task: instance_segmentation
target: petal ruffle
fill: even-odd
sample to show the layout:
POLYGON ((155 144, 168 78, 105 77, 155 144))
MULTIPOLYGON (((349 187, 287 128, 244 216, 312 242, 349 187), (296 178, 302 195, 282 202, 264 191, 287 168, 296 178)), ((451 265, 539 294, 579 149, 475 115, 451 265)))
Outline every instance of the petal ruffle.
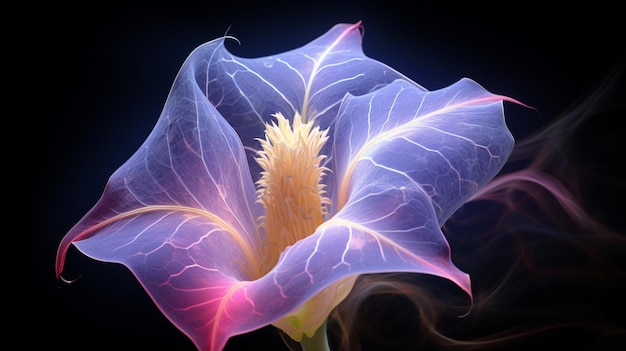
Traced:
POLYGON ((399 81, 365 96, 348 96, 344 101, 337 120, 333 151, 334 165, 330 188, 337 209, 342 208, 354 192, 369 186, 374 182, 390 188, 398 188, 404 184, 419 187, 431 198, 439 225, 443 225, 446 220, 481 187, 491 180, 503 167, 514 145, 514 140, 505 123, 503 109, 503 101, 516 101, 507 97, 490 93, 470 79, 463 79, 448 87, 430 92, 426 92, 406 81, 399 81))
MULTIPOLYGON (((254 150, 259 150, 257 138, 263 138, 266 122, 271 122, 271 116, 279 112, 291 120, 297 111, 307 120, 315 119, 317 125, 323 129, 331 127, 330 136, 340 103, 347 93, 356 96, 366 94, 390 83, 396 79, 407 78, 389 66, 365 56, 362 50, 362 34, 359 29, 360 23, 336 25, 323 35, 300 48, 271 56, 258 58, 243 58, 232 55, 224 46, 224 39, 215 40, 198 47, 190 56, 188 65, 193 65, 196 75, 196 80, 210 101, 236 130, 244 144, 249 150, 249 164, 254 177, 258 176, 260 169, 254 160, 254 150)), ((322 150, 323 154, 330 155, 330 148, 322 150)))
POLYGON ((133 156, 112 175, 99 201, 64 237, 58 249, 56 265, 57 275, 61 275, 68 246, 73 243, 83 253, 95 259, 124 264, 131 270, 164 314, 204 350, 207 343, 207 326, 213 323, 222 300, 239 281, 258 277, 258 261, 261 256, 262 238, 256 229, 256 220, 261 213, 259 205, 255 203, 255 188, 250 175, 243 146, 234 130, 208 101, 195 82, 193 70, 182 70, 175 82, 160 118, 150 136, 133 156))

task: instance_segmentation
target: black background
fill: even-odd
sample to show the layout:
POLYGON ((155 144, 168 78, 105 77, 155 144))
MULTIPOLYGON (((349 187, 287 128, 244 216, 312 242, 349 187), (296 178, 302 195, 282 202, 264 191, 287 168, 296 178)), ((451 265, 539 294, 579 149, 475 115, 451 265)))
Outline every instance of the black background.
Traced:
MULTIPOLYGON (((20 114, 26 115, 15 136, 20 141, 35 133, 35 145, 25 154, 27 188, 31 193, 25 223, 32 228, 32 246, 12 245, 13 254, 34 264, 34 275, 27 275, 32 291, 13 285, 8 288, 24 298, 13 327, 29 336, 19 338, 24 345, 38 344, 43 333, 46 347, 66 349, 162 349, 193 350, 193 345, 160 314, 125 267, 92 261, 71 250, 68 259, 68 274, 82 275, 78 282, 69 286, 56 281, 54 271, 55 250, 64 234, 96 203, 109 176, 137 150, 155 124, 175 76, 186 57, 196 46, 227 33, 238 38, 241 44, 231 41, 227 46, 235 55, 248 57, 263 56, 297 48, 328 31, 334 24, 364 21, 364 54, 390 65, 430 90, 444 87, 463 77, 470 77, 494 93, 506 94, 538 109, 539 113, 513 106, 507 107, 507 122, 518 140, 552 121, 590 95, 605 77, 616 73, 616 65, 624 63, 626 37, 621 32, 619 10, 595 1, 592 5, 547 8, 544 4, 521 3, 509 5, 392 3, 367 4, 299 2, 249 5, 237 2, 213 5, 209 2, 174 5, 101 5, 37 8, 35 13, 27 11, 23 25, 37 29, 24 37, 25 28, 14 28, 24 36, 14 54, 16 63, 28 63, 20 73, 20 114)), ((581 161, 588 171, 607 181, 582 190, 589 211, 620 232, 622 228, 624 186, 620 182, 622 175, 614 165, 626 161, 621 141, 624 105, 623 84, 618 84, 611 94, 613 112, 585 125, 579 133, 581 161)), ((626 311, 624 302, 616 297, 625 275, 600 271, 610 282, 584 293, 587 286, 581 281, 563 288, 562 295, 582 297, 568 300, 573 310, 592 311, 601 300, 592 323, 620 324, 616 311, 626 311), (595 303, 586 299, 593 294, 595 303), (603 316, 609 310, 616 315, 603 316)), ((533 347, 557 341, 571 349, 586 349, 589 338, 577 328, 544 333, 533 347)), ((248 341, 257 347, 281 349, 281 342, 271 329, 231 339, 226 349, 249 349, 248 341)), ((469 273, 479 278, 489 274, 488 269, 469 273)), ((482 334, 476 330, 467 330, 466 339, 482 334)))

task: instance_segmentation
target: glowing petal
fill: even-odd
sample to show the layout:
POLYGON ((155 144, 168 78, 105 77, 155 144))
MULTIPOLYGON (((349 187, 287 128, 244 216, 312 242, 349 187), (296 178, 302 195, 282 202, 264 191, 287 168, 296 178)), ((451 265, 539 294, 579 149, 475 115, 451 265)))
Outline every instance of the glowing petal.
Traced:
MULTIPOLYGON (((347 92, 356 96, 365 94, 385 86, 395 80, 408 78, 385 64, 365 56, 362 49, 362 35, 359 24, 337 24, 323 35, 298 49, 262 58, 243 58, 232 55, 223 45, 223 39, 210 42, 196 49, 191 57, 197 58, 196 69, 197 84, 204 89, 209 100, 235 129, 249 150, 260 150, 259 142, 255 139, 263 137, 266 123, 270 122, 274 113, 281 112, 287 119, 292 119, 296 112, 301 114, 305 122, 314 120, 321 129, 329 129, 329 141, 321 153, 329 156, 335 119, 341 102, 347 92)), ((261 170, 254 159, 256 155, 254 151, 248 154, 254 181, 258 180, 261 170)))
POLYGON ((333 201, 340 209, 355 192, 367 187, 377 191, 402 187, 419 188, 432 199, 439 226, 443 224, 467 199, 488 182, 501 170, 512 150, 514 141, 505 123, 503 109, 503 101, 516 101, 504 96, 492 94, 471 80, 463 79, 448 87, 430 92, 426 92, 406 81, 397 81, 378 91, 359 97, 347 96, 338 115, 333 155, 334 162, 332 184, 333 201))
POLYGON ((61 273, 68 246, 72 243, 86 255, 102 261, 122 263, 128 267, 139 280, 161 311, 202 349, 211 349, 208 344, 224 344, 232 331, 227 330, 211 339, 210 335, 214 324, 218 323, 223 301, 239 281, 251 279, 260 275, 258 262, 261 256, 262 238, 256 229, 256 220, 261 214, 261 207, 255 203, 255 188, 251 179, 242 145, 237 135, 202 94, 193 78, 192 71, 184 69, 176 80, 160 119, 147 140, 135 154, 112 175, 99 202, 62 240, 57 255, 57 274, 61 273))

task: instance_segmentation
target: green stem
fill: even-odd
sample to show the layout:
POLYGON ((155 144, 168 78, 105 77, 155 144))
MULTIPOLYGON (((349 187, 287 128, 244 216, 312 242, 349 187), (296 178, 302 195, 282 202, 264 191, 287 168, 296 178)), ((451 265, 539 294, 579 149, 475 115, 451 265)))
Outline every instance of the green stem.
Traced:
POLYGON ((310 339, 305 333, 300 343, 302 347, 303 351, 330 351, 330 346, 329 348, 326 326, 326 322, 324 322, 314 334, 310 339))

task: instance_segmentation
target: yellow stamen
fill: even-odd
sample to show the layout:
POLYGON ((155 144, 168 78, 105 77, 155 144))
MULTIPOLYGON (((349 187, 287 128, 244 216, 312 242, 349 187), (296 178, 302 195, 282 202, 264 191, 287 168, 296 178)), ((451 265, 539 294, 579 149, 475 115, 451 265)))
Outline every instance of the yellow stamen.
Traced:
POLYGON ((320 131, 319 127, 313 127, 313 122, 304 123, 299 113, 294 116, 292 127, 282 113, 276 113, 277 122, 266 125, 265 139, 260 139, 262 149, 258 152, 256 160, 263 170, 261 179, 257 182, 258 188, 257 192, 258 200, 265 208, 265 215, 259 219, 266 235, 266 246, 263 251, 265 255, 261 268, 261 274, 266 274, 278 261, 280 253, 287 247, 314 233, 316 229, 324 220, 331 202, 325 195, 324 185, 320 181, 329 169, 320 165, 326 156, 318 154, 328 138, 326 130, 320 131))

